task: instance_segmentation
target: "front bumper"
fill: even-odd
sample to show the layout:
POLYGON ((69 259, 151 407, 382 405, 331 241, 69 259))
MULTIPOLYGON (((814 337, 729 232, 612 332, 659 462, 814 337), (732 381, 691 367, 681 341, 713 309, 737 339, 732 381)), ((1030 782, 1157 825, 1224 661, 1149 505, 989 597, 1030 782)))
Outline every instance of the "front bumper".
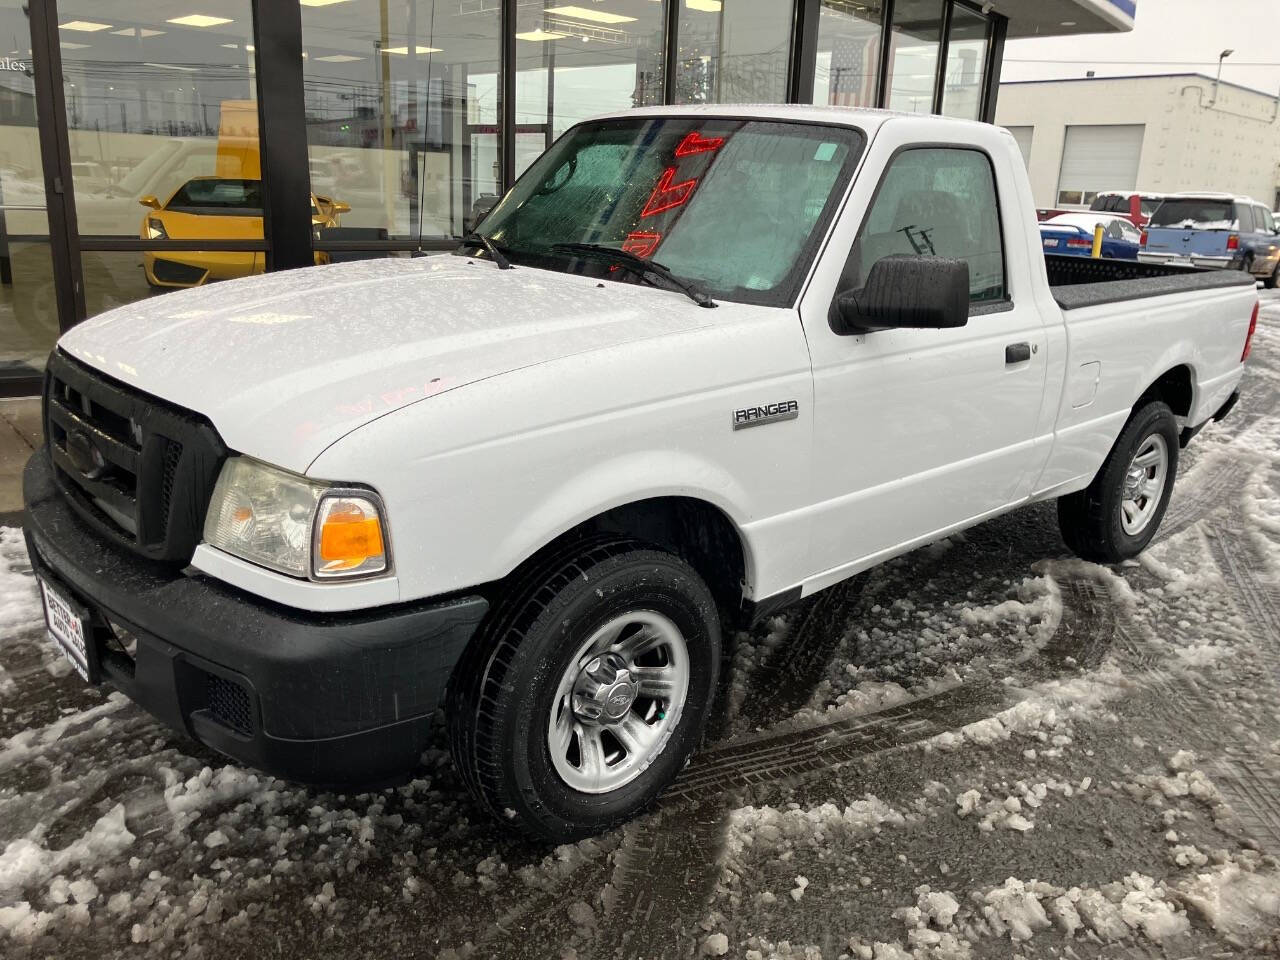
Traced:
POLYGON ((189 575, 139 557, 95 534, 73 511, 55 486, 46 448, 32 456, 24 472, 25 534, 33 569, 88 610, 94 671, 164 723, 241 763, 290 780, 321 785, 370 785, 391 782, 411 775, 427 742, 430 717, 442 700, 452 670, 487 609, 487 600, 478 596, 404 604, 347 614, 308 614, 249 596, 201 574, 189 575))

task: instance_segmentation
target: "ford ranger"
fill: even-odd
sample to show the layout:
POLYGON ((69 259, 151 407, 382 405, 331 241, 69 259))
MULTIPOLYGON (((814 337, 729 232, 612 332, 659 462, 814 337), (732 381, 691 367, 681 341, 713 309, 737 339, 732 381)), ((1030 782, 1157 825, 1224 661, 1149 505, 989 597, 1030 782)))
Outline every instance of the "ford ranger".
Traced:
POLYGON ((809 107, 646 108, 575 125, 536 161, 452 255, 345 263, 240 279, 116 308, 67 332, 48 361, 44 402, 46 442, 25 468, 26 536, 52 635, 88 683, 108 682, 175 729, 238 761, 296 781, 327 785, 388 783, 412 775, 440 709, 458 770, 482 808, 536 836, 560 841, 595 833, 634 815, 678 775, 698 743, 716 691, 724 633, 918 546, 1034 501, 1055 499, 1065 544, 1087 559, 1110 563, 1137 555, 1153 537, 1170 498, 1182 443, 1233 407, 1257 317, 1257 293, 1249 275, 1044 255, 1024 165, 1012 135, 994 126, 881 112, 809 107))

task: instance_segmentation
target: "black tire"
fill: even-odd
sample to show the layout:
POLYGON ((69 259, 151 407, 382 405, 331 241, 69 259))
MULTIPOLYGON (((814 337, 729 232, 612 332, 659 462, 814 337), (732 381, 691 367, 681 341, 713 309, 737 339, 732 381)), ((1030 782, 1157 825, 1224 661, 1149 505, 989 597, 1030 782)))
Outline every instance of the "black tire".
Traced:
POLYGON ((1177 421, 1169 406, 1160 400, 1143 403, 1133 413, 1093 481, 1086 489, 1058 498, 1058 516, 1060 529, 1067 546, 1081 558, 1099 563, 1115 563, 1137 556, 1152 540, 1167 509, 1176 477, 1180 447, 1177 421), (1121 504, 1127 471, 1138 450, 1155 433, 1164 438, 1169 460, 1163 489, 1154 513, 1144 528, 1135 535, 1125 532, 1121 522, 1121 504))
POLYGON ((1270 276, 1263 281, 1265 289, 1276 289, 1280 284, 1280 263, 1278 263, 1270 276))
POLYGON ((715 694, 721 654, 720 624, 713 595, 693 568, 675 556, 631 539, 599 538, 547 555, 515 573, 456 667, 445 706, 453 758, 465 784, 478 802, 500 821, 538 839, 562 844, 599 833, 634 817, 673 781, 697 746, 715 694), (684 635, 689 661, 688 690, 682 711, 662 751, 633 780, 608 793, 585 793, 572 789, 555 770, 551 757, 547 729, 558 686, 577 650, 603 623, 628 610, 652 610, 670 619, 684 635))

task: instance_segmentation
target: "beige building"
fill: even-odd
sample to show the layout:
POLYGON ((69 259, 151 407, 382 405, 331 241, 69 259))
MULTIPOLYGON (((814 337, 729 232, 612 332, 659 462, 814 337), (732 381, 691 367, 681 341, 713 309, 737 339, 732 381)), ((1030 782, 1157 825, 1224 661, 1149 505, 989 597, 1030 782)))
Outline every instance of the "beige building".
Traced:
POLYGON ((1012 130, 1027 162, 1036 204, 1043 207, 1090 202, 1098 191, 1134 189, 1156 192, 1211 190, 1247 195, 1274 208, 1280 207, 1280 101, 1279 97, 1196 74, 1182 74, 1002 83, 995 122, 1012 130))

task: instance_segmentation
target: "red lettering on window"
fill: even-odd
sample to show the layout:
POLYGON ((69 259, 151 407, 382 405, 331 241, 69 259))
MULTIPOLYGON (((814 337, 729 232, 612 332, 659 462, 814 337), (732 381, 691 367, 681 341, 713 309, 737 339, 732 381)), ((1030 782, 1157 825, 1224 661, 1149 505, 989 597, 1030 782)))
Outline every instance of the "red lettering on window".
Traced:
POLYGON ((635 231, 630 233, 622 245, 622 250, 647 259, 651 257, 655 252, 662 239, 661 234, 652 232, 635 231))
POLYGON ((712 137, 704 138, 696 131, 691 131, 676 148, 675 155, 678 158, 719 149, 724 143, 724 137, 712 137))
POLYGON ((676 172, 675 167, 668 167, 661 176, 640 216, 647 217, 681 206, 689 199, 697 184, 697 178, 672 185, 676 172))

